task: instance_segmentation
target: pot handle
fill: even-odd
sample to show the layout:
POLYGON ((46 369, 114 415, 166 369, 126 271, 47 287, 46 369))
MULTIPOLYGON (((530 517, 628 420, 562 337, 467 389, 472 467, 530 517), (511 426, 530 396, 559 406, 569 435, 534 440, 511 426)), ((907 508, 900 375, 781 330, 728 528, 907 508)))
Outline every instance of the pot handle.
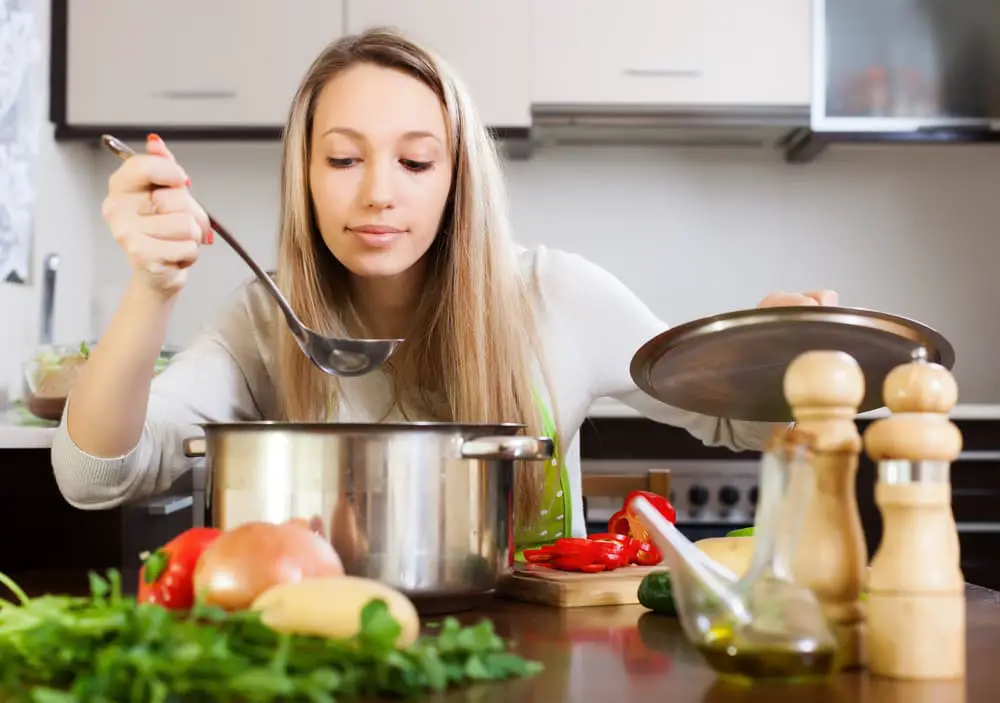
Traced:
POLYGON ((551 438, 539 437, 509 436, 496 436, 494 437, 479 437, 465 441, 461 448, 461 457, 467 459, 498 460, 523 460, 534 461, 551 459, 554 454, 554 443, 551 438))
POLYGON ((185 456, 189 458, 202 457, 206 456, 207 447, 205 438, 201 437, 192 437, 184 439, 183 443, 183 449, 185 456))

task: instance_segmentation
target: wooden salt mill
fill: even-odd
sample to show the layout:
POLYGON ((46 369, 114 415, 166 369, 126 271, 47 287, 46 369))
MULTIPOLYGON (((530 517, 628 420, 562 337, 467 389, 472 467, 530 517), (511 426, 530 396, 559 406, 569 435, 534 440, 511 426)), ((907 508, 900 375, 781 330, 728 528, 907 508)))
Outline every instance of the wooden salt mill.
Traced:
POLYGON ((916 349, 913 361, 893 369, 884 381, 884 402, 894 415, 874 422, 865 432, 866 453, 878 466, 875 500, 883 517, 883 536, 870 565, 868 607, 870 638, 870 667, 873 674, 899 679, 961 679, 966 675, 966 612, 964 579, 960 566, 960 547, 951 504, 950 465, 962 451, 963 435, 947 416, 958 400, 957 384, 950 372, 941 365, 927 362, 926 349, 916 349))
POLYGON ((854 358, 844 352, 820 350, 803 353, 789 364, 784 377, 784 393, 798 427, 816 438, 812 462, 815 484, 810 504, 805 511, 794 568, 796 580, 813 590, 838 639, 840 668, 845 669, 861 668, 866 665, 865 614, 861 598, 867 555, 867 549, 858 509, 855 486, 858 462, 862 444, 855 420, 865 389, 864 375, 854 358))

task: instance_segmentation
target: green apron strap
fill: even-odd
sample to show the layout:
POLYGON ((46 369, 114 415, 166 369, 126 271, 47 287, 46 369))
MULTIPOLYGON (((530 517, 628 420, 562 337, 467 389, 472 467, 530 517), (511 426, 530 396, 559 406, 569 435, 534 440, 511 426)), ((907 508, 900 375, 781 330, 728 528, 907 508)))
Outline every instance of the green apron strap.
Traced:
POLYGON ((536 548, 551 543, 560 536, 572 536, 572 515, 573 503, 569 479, 556 426, 549 408, 543 401, 536 389, 533 393, 541 418, 543 434, 553 439, 555 445, 553 457, 546 467, 546 478, 542 501, 544 507, 539 527, 519 536, 514 559, 522 562, 524 549, 536 548), (559 472, 553 478, 551 474, 553 467, 559 472))

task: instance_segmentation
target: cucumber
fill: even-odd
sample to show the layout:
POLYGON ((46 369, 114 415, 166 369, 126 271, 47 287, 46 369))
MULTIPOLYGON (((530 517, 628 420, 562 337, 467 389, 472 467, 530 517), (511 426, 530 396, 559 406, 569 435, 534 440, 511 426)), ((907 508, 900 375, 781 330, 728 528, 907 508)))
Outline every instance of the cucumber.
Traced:
POLYGON ((642 580, 638 588, 638 597, 639 603, 655 613, 672 616, 677 616, 669 571, 657 571, 647 574, 642 580))

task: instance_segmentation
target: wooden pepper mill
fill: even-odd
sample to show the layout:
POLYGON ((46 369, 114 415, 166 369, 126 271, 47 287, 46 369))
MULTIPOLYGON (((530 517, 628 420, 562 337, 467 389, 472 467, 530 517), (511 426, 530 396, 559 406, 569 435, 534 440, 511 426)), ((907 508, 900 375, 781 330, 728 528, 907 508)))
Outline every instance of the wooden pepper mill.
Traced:
POLYGON ((865 389, 864 375, 854 358, 844 352, 823 350, 803 353, 788 366, 784 378, 784 394, 799 428, 815 437, 815 445, 812 463, 815 482, 810 504, 806 509, 794 567, 796 580, 811 588, 822 606, 838 640, 840 669, 853 669, 866 665, 865 614, 861 599, 867 555, 867 549, 858 509, 855 486, 858 462, 862 444, 855 420, 865 389))
POLYGON ((874 422, 865 432, 866 452, 878 466, 875 500, 883 517, 883 536, 872 560, 869 577, 868 611, 870 638, 870 667, 873 674, 900 679, 961 679, 966 675, 966 612, 964 579, 960 566, 960 547, 951 504, 950 465, 962 451, 963 435, 947 416, 959 398, 954 377, 940 364, 928 363, 925 349, 919 348, 914 354, 914 361, 891 370, 884 381, 884 402, 894 415, 874 422))

